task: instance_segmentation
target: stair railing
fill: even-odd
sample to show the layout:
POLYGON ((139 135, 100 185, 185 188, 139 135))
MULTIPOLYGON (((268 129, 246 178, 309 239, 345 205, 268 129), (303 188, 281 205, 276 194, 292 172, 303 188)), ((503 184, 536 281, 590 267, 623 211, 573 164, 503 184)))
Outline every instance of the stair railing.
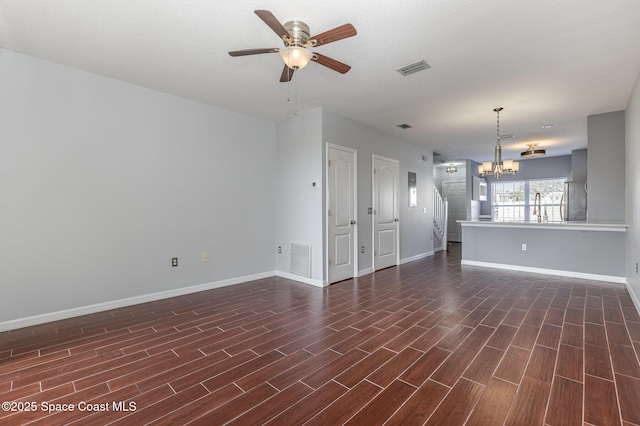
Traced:
POLYGON ((434 205, 433 208, 434 216, 433 214, 434 233, 437 239, 441 241, 441 247, 443 250, 447 250, 447 236, 448 214, 448 199, 443 198, 435 186, 433 188, 433 201, 434 205))

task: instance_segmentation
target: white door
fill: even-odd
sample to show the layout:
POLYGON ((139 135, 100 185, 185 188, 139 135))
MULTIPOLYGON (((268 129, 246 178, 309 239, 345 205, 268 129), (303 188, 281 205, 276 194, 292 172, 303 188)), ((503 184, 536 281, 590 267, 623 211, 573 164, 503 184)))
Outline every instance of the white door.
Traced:
POLYGON ((399 261, 398 247, 399 243, 399 219, 398 196, 399 166, 398 161, 377 156, 373 156, 373 206, 374 262, 374 270, 377 270, 397 265, 399 261))
POLYGON ((328 238, 327 251, 327 260, 328 282, 332 283, 354 277, 357 271, 357 229, 355 208, 356 192, 356 151, 328 144, 327 153, 327 198, 328 202, 327 209, 328 238))
POLYGON ((466 220, 466 182, 443 182, 443 195, 448 201, 448 233, 447 237, 448 241, 461 242, 461 225, 457 220, 466 220))

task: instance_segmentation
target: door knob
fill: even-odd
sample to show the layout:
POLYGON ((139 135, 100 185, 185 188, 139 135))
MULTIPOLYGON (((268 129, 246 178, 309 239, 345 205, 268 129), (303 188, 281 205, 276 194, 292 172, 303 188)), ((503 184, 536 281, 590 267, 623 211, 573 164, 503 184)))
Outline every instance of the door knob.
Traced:
POLYGON ((350 223, 351 225, 355 225, 356 223, 356 221, 355 220, 351 220, 350 223))

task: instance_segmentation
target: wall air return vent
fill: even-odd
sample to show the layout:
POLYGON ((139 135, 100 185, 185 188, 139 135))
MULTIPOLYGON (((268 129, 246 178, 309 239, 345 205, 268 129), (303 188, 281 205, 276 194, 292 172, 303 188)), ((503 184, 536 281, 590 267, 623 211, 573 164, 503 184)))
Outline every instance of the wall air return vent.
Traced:
POLYGON ((430 68, 430 64, 427 64, 425 60, 421 60, 402 67, 397 69, 397 70, 401 75, 406 76, 413 74, 417 72, 425 70, 430 68))
POLYGON ((293 243, 292 241, 291 246, 290 272, 296 274, 301 275, 307 277, 311 277, 311 265, 310 261, 311 255, 311 245, 302 243, 293 243))

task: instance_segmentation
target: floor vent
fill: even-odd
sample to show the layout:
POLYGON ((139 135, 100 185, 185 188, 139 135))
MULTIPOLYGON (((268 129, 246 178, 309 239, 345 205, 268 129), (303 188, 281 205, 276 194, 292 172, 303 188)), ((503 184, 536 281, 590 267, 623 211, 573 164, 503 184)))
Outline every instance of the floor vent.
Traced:
POLYGON ((427 64, 425 60, 421 60, 397 69, 398 72, 404 76, 407 76, 417 72, 425 70, 430 68, 430 64, 427 64))
POLYGON ((311 244, 291 243, 291 252, 290 272, 296 274, 301 275, 307 277, 311 277, 311 244))

